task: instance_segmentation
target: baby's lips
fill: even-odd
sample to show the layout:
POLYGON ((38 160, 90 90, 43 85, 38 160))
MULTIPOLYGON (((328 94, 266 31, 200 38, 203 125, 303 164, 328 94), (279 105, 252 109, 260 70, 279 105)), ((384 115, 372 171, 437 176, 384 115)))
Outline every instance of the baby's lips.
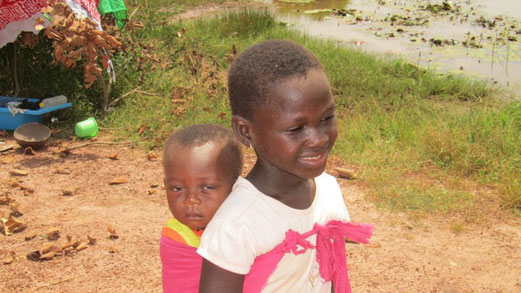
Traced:
POLYGON ((185 215, 185 218, 193 220, 198 220, 204 218, 204 216, 198 213, 190 213, 185 215))

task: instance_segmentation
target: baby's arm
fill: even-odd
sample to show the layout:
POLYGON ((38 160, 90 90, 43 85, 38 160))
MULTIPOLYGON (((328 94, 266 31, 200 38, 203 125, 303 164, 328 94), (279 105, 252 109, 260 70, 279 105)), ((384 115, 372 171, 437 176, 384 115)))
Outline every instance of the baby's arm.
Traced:
POLYGON ((225 270, 218 266, 203 258, 200 281, 199 286, 199 293, 221 293, 219 292, 228 293, 242 293, 243 283, 245 275, 238 274, 225 270))

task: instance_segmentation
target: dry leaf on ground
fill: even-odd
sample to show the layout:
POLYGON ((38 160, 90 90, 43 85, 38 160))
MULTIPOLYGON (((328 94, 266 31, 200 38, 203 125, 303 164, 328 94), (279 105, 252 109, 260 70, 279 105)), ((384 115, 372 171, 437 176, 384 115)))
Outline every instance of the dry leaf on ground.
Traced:
POLYGON ((86 242, 82 242, 76 246, 75 248, 78 252, 79 251, 86 249, 88 247, 86 242))
POLYGON ((60 237, 60 233, 59 229, 55 228, 51 228, 45 233, 45 237, 49 240, 56 240, 60 237))
POLYGON ((11 264, 14 260, 16 253, 13 251, 9 251, 9 255, 2 260, 2 263, 5 265, 11 264))
POLYGON ((129 182, 128 181, 127 177, 123 176, 121 176, 109 182, 110 185, 114 185, 121 184, 129 182))
POLYGON ((28 171, 20 169, 13 169, 9 171, 10 174, 14 176, 26 176, 30 173, 28 171))
POLYGON ((14 201, 9 204, 10 206, 10 216, 17 217, 19 217, 23 215, 23 213, 21 209, 20 208, 20 204, 17 202, 14 201))
POLYGON ((150 161, 154 161, 157 160, 157 154, 153 151, 148 151, 146 155, 148 160, 150 161))
POLYGON ((107 227, 107 231, 110 233, 109 238, 114 240, 119 238, 119 237, 116 232, 115 228, 111 225, 110 225, 107 227))
POLYGON ((25 223, 11 216, 9 219, 3 218, 1 219, 2 225, 2 230, 4 234, 4 235, 9 236, 17 232, 23 231, 27 226, 25 223))
POLYGON ((0 195, 0 205, 7 205, 14 201, 10 196, 10 194, 9 192, 5 192, 1 194, 0 195))
POLYGON ((13 163, 15 160, 16 159, 12 156, 7 156, 2 159, 2 163, 7 164, 13 163))
POLYGON ((66 148, 60 148, 55 152, 57 153, 62 157, 66 157, 70 154, 71 150, 65 147, 66 148))
POLYGON ((144 130, 145 132, 148 128, 147 126, 143 125, 139 127, 137 131, 138 135, 140 135, 144 133, 144 130))
POLYGON ((34 193, 34 189, 26 185, 20 184, 17 186, 22 190, 27 191, 29 193, 34 193))
POLYGON ((89 242, 88 244, 91 245, 97 244, 96 243, 97 240, 95 238, 88 236, 87 237, 87 238, 89 242))
POLYGON ((67 187, 60 190, 62 191, 62 195, 65 196, 73 196, 75 193, 77 189, 77 187, 67 187))
POLYGON ((37 235, 36 231, 33 231, 31 232, 25 236, 25 240, 28 241, 34 239, 37 235))
POLYGON ((354 170, 350 169, 337 167, 333 169, 338 173, 338 177, 339 176, 346 179, 354 179, 356 178, 356 174, 354 170))
POLYGON ((16 178, 12 177, 11 177, 8 182, 11 187, 17 187, 21 184, 20 183, 16 178))
MULTIPOLYGON (((62 249, 72 248, 77 247, 80 243, 80 241, 78 240, 72 240, 72 238, 70 238, 66 244, 62 245, 62 249)), ((69 235, 68 238, 70 237, 69 235)))
POLYGON ((61 255, 63 254, 63 250, 61 246, 54 242, 46 242, 48 243, 44 243, 44 244, 40 250, 40 254, 43 255, 48 254, 46 253, 53 252, 54 254, 55 255, 61 255))
POLYGON ((40 258, 41 255, 39 251, 37 250, 35 251, 33 251, 27 254, 26 257, 28 260, 35 261, 43 261, 40 258))
POLYGON ((55 169, 55 173, 62 174, 66 175, 71 174, 71 170, 65 167, 66 168, 62 167, 58 167, 55 169))
POLYGON ((40 255, 39 259, 42 260, 50 260, 54 258, 55 254, 55 252, 51 252, 53 251, 43 254, 40 254, 40 255))

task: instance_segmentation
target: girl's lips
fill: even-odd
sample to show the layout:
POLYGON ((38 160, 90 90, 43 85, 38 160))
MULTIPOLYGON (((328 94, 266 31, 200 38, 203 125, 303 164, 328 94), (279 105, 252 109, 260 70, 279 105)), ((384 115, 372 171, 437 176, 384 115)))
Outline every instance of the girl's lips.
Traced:
POLYGON ((308 156, 301 156, 300 159, 301 162, 311 168, 316 168, 323 167, 327 162, 327 152, 322 152, 322 153, 310 155, 308 156))

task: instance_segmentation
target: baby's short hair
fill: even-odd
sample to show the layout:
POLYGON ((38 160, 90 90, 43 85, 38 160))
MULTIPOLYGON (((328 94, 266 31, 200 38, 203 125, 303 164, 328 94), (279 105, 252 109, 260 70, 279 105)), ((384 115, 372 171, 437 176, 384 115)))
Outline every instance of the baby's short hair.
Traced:
POLYGON ((268 101, 267 93, 269 89, 276 85, 284 79, 297 74, 306 75, 309 69, 314 68, 323 69, 319 60, 314 56, 312 52, 300 45, 294 42, 286 40, 268 40, 255 45, 242 52, 232 64, 228 77, 228 85, 231 108, 233 115, 238 115, 248 119, 252 119, 254 107, 262 105, 268 101))
POLYGON ((195 147, 203 145, 207 143, 212 142, 222 147, 222 155, 223 160, 218 161, 227 165, 225 170, 229 170, 230 176, 234 179, 241 175, 242 167, 242 155, 241 146, 231 130, 218 125, 206 124, 196 124, 181 129, 170 136, 166 144, 163 157, 163 163, 165 167, 168 162, 170 148, 174 146, 185 147, 195 147))

